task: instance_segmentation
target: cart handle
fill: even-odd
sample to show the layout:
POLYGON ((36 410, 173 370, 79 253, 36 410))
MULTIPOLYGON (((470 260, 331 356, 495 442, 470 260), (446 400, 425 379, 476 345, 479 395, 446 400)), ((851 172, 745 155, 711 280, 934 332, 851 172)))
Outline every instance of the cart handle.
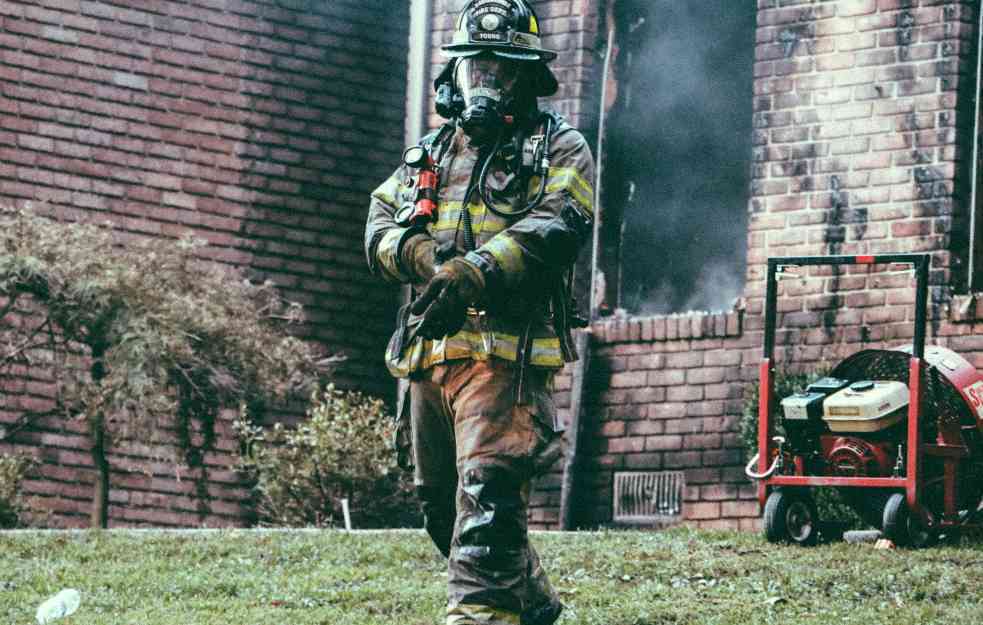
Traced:
POLYGON ((788 266, 832 266, 888 264, 908 264, 914 267, 916 275, 915 330, 914 334, 913 357, 923 359, 926 339, 928 284, 931 254, 885 254, 887 255, 775 257, 768 260, 768 269, 766 290, 765 317, 764 358, 774 363, 775 338, 777 323, 777 276, 779 269, 788 266))

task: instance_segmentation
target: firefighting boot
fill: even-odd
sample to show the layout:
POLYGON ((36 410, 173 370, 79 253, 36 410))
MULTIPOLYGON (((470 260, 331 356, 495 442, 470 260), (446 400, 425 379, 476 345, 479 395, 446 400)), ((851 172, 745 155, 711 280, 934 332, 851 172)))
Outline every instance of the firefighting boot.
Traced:
POLYGON ((520 619, 520 625, 552 625, 559 617, 563 609, 563 604, 554 598, 549 603, 535 608, 531 608, 522 613, 520 619))

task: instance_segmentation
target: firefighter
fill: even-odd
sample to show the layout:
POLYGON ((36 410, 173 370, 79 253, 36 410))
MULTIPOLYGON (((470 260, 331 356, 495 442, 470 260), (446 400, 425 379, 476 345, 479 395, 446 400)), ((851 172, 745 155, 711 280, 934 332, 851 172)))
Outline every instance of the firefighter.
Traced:
POLYGON ((402 311, 385 357, 392 375, 409 380, 409 399, 401 403, 399 439, 411 463, 428 533, 448 562, 448 625, 550 625, 563 609, 527 537, 527 509, 531 479, 551 466, 561 453, 561 433, 551 395, 553 374, 565 363, 576 359, 570 332, 575 323, 570 294, 571 268, 583 244, 592 234, 594 161, 584 137, 557 115, 540 110, 536 98, 556 94, 559 83, 547 65, 557 54, 541 47, 538 18, 525 0, 471 0, 460 14, 452 42, 442 48, 450 62, 435 82, 437 112, 450 121, 404 154, 404 164, 373 193, 364 238, 371 271, 389 281, 413 285, 414 298, 402 311))

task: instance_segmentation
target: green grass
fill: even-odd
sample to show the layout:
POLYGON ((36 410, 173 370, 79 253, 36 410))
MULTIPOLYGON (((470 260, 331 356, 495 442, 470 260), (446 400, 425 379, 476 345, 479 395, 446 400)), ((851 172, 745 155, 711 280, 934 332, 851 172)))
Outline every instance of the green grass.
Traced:
MULTIPOLYGON (((445 567, 422 533, 350 534, 327 532, 261 534, 243 531, 210 534, 108 533, 46 534, 0 534, 0 624, 29 625, 39 602, 63 588, 74 587, 82 591, 82 608, 64 625, 435 625, 441 621, 445 567)), ((569 609, 559 624, 621 625, 802 624, 850 623, 879 625, 983 622, 978 592, 983 585, 983 547, 970 543, 921 551, 877 551, 869 545, 832 544, 809 549, 771 546, 755 535, 679 529, 658 533, 547 534, 533 537, 569 609)))

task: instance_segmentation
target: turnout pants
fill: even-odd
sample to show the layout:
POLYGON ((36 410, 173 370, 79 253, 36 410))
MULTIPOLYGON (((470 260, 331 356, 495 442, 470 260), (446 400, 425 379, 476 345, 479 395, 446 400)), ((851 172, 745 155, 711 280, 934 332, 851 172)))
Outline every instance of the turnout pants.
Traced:
POLYGON ((511 363, 493 358, 488 361, 461 360, 439 365, 421 373, 410 386, 411 431, 415 482, 423 507, 426 528, 438 549, 448 558, 448 592, 447 625, 518 625, 522 615, 555 600, 555 595, 527 534, 527 510, 531 479, 551 465, 561 454, 561 437, 554 429, 555 412, 549 387, 553 372, 528 368, 519 398, 518 369, 511 363))

